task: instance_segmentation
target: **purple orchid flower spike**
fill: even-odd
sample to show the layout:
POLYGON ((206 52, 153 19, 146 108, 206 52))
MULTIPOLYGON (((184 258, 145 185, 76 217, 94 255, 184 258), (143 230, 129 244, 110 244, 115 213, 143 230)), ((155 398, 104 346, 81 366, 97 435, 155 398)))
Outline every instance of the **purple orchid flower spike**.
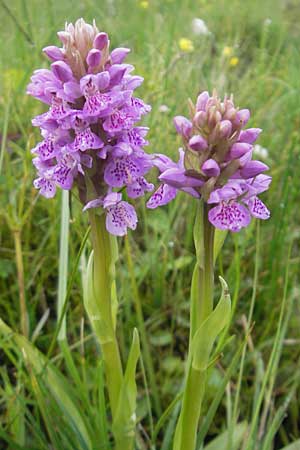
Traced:
POLYGON ((81 202, 88 208, 102 208, 107 216, 106 227, 110 233, 120 236, 126 234, 127 227, 136 229, 137 219, 134 207, 121 199, 120 195, 111 190, 125 188, 129 198, 137 198, 152 190, 154 186, 146 181, 145 176, 153 165, 152 159, 144 152, 143 147, 149 143, 145 138, 149 128, 137 126, 138 121, 152 109, 140 99, 134 96, 134 91, 143 81, 142 77, 131 75, 134 66, 123 63, 130 50, 126 48, 116 48, 110 52, 108 35, 98 30, 95 24, 89 25, 80 19, 74 24, 67 24, 65 31, 59 32, 58 36, 63 45, 62 48, 51 46, 45 47, 44 52, 52 63, 50 70, 42 69, 35 71, 27 90, 29 94, 48 105, 48 110, 33 120, 33 125, 40 127, 43 140, 31 151, 35 155, 34 164, 39 175, 33 184, 45 198, 51 198, 55 195, 57 187, 67 190, 77 186, 81 202))
POLYGON ((199 95, 195 106, 191 106, 192 116, 189 120, 182 116, 175 116, 174 123, 177 132, 182 136, 184 150, 180 150, 180 162, 175 163, 164 155, 155 155, 154 164, 160 171, 159 180, 163 182, 158 189, 147 202, 147 207, 152 209, 167 203, 175 198, 178 190, 184 191, 195 197, 201 198, 209 207, 208 219, 216 228, 229 230, 235 232, 249 225, 252 216, 264 220, 270 218, 270 212, 257 195, 268 189, 272 177, 262 174, 269 169, 267 165, 259 161, 252 160, 253 145, 262 130, 258 128, 243 129, 251 117, 248 109, 240 110, 234 106, 233 99, 225 96, 224 100, 219 99, 215 93, 211 97, 208 92, 204 92, 199 95))

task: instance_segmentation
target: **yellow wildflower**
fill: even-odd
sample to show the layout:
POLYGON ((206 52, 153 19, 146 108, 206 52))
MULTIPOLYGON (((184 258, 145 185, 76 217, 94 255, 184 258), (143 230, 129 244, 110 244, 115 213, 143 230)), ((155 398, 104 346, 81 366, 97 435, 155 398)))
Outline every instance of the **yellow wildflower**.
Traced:
POLYGON ((181 38, 179 41, 179 45, 180 49, 184 52, 192 52, 194 50, 194 46, 192 41, 190 39, 186 38, 181 38))
POLYGON ((147 9, 149 6, 149 2, 146 0, 142 1, 140 1, 139 6, 143 9, 147 9))
POLYGON ((223 49, 223 56, 224 56, 228 57, 232 55, 233 51, 232 47, 226 46, 223 49))
POLYGON ((230 58, 229 63, 230 66, 233 67, 237 66, 237 65, 239 62, 239 58, 235 56, 234 56, 230 58))

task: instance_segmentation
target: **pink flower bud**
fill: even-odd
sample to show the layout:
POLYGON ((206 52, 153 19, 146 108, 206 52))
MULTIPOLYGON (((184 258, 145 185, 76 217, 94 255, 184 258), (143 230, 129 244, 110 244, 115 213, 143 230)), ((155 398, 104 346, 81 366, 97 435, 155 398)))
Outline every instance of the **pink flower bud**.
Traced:
POLYGON ((241 132, 239 136, 239 141, 251 144, 254 142, 255 142, 262 130, 263 129, 257 128, 249 128, 249 129, 241 131, 241 132))
POLYGON ((97 49, 93 49, 91 50, 90 50, 87 56, 86 61, 88 65, 91 69, 98 66, 100 64, 101 58, 101 52, 97 49))
POLYGON ((232 125, 231 121, 227 120, 223 120, 220 122, 219 133, 219 137, 223 139, 229 138, 232 132, 232 125))
POLYGON ((177 116, 175 117, 174 118, 174 124, 176 129, 178 133, 182 135, 186 138, 189 138, 190 135, 192 130, 192 124, 188 119, 183 116, 177 116))
POLYGON ((202 111, 197 111, 193 119, 194 124, 198 127, 202 128, 206 124, 207 116, 206 112, 202 111))
POLYGON ((236 159, 241 157, 250 151, 251 151, 252 147, 252 145, 251 144, 243 143, 235 143, 230 149, 229 154, 229 158, 232 159, 236 159))
POLYGON ((207 159, 209 160, 205 161, 201 168, 202 172, 206 175, 210 177, 217 177, 220 173, 220 168, 216 161, 213 159, 207 159))
POLYGON ((43 51, 46 55, 51 61, 57 61, 62 60, 64 59, 64 55, 63 51, 59 48, 55 46, 48 46, 44 48, 43 51))
POLYGON ((235 117, 234 123, 238 126, 239 125, 245 126, 248 121, 249 121, 250 117, 250 112, 248 109, 244 109, 238 111, 235 117))
POLYGON ((93 47, 99 50, 103 50, 106 46, 107 47, 109 40, 108 41, 108 36, 106 33, 102 32, 98 33, 95 38, 93 43, 93 47))
POLYGON ((60 81, 65 82, 69 81, 73 78, 73 74, 71 69, 65 62, 61 61, 57 61, 50 65, 53 73, 60 81))
POLYGON ((189 147, 194 150, 197 151, 205 150, 208 146, 206 139, 204 138, 200 135, 194 135, 189 141, 189 147))
POLYGON ((197 111, 205 111, 206 105, 209 98, 209 94, 206 90, 199 95, 197 99, 196 106, 197 111))
POLYGON ((248 178, 252 178, 256 176, 269 169, 269 167, 263 163, 259 161, 253 160, 255 161, 250 161, 246 163, 242 169, 240 171, 242 177, 247 179, 248 178))

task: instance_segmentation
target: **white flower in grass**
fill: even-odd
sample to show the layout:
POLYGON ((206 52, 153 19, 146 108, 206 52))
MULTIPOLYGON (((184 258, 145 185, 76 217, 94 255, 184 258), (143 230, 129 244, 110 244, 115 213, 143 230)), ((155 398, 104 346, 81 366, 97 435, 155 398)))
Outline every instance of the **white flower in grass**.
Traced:
POLYGON ((194 18, 192 21, 192 30, 195 35, 209 35, 210 33, 210 32, 206 24, 202 19, 198 18, 194 18))
POLYGON ((160 105, 158 109, 159 111, 159 112, 163 113, 167 113, 171 110, 170 109, 167 105, 163 104, 161 105, 160 105))
POLYGON ((253 153, 254 155, 263 159, 267 159, 269 155, 269 152, 267 148, 265 148, 258 144, 257 144, 253 146, 253 153))

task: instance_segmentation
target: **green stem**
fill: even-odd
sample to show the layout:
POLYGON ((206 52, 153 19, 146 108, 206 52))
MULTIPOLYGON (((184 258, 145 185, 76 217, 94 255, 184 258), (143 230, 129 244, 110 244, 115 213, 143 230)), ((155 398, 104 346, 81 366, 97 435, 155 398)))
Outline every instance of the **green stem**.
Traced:
POLYGON ((105 324, 106 328, 105 336, 101 333, 97 333, 97 328, 95 325, 95 330, 98 336, 101 346, 105 370, 106 380, 111 410, 113 418, 115 417, 123 378, 123 372, 118 343, 116 338, 112 308, 112 274, 114 261, 112 251, 112 242, 110 236, 106 230, 104 215, 98 216, 91 209, 89 215, 91 227, 91 237, 94 253, 94 274, 93 278, 95 297, 98 303, 99 312, 105 324))
POLYGON ((202 239, 203 243, 202 245, 203 251, 203 264, 199 268, 200 285, 198 303, 198 328, 204 320, 209 316, 213 309, 213 300, 214 278, 214 261, 213 257, 214 243, 214 228, 208 220, 208 206, 205 202, 203 206, 203 227, 202 225, 203 233, 202 239))
POLYGON ((197 263, 194 271, 192 284, 190 308, 190 339, 187 363, 188 372, 186 378, 182 406, 175 433, 173 450, 195 450, 198 425, 200 417, 202 400, 204 395, 206 379, 206 370, 198 370, 192 366, 192 343, 196 332, 213 310, 214 268, 213 249, 214 251, 214 228, 210 223, 208 219, 208 204, 200 204, 197 214, 194 238, 197 256, 197 263))
POLYGON ((13 231, 14 237, 17 272, 18 279, 19 291, 20 318, 20 324, 21 330, 23 335, 28 338, 29 334, 29 329, 28 316, 26 304, 25 289, 24 271, 23 258, 21 232, 18 228, 13 231))

